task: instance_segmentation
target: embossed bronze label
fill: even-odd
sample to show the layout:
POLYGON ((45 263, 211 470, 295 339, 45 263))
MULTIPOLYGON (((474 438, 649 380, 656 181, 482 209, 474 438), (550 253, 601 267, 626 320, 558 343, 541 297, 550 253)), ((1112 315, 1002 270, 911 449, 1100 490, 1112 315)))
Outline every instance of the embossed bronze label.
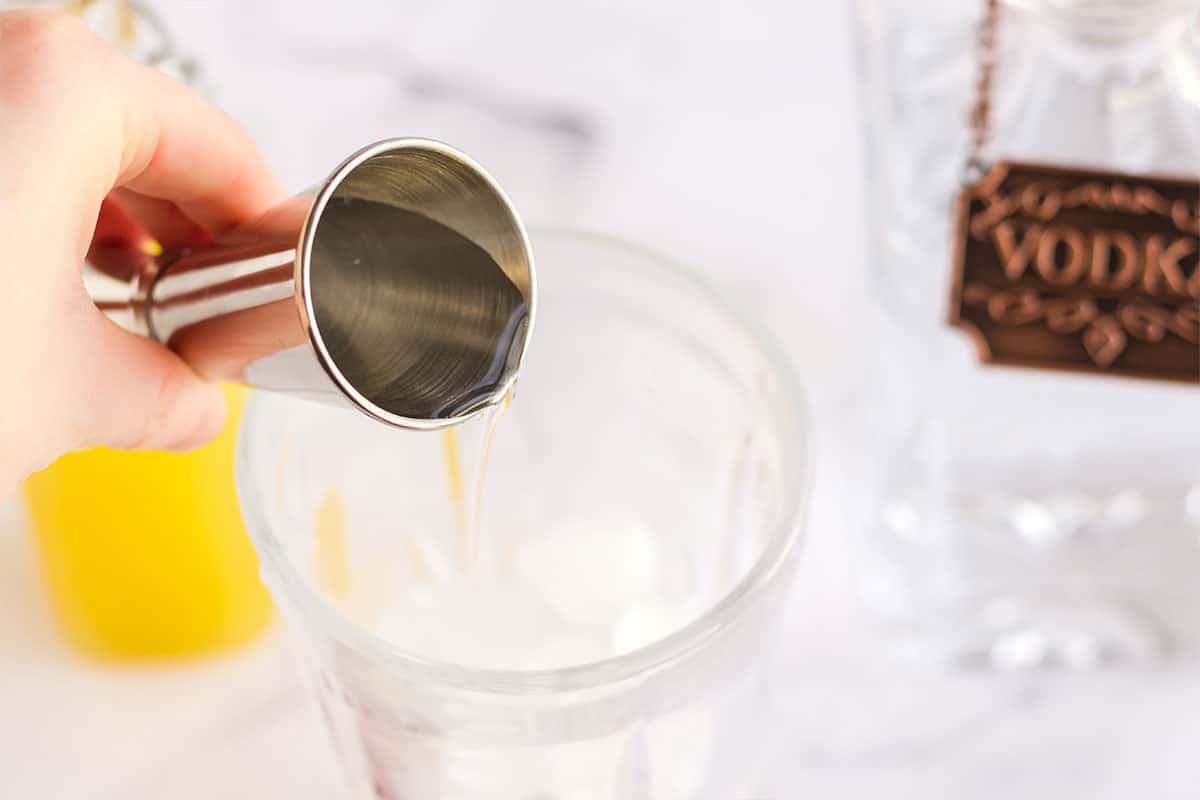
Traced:
POLYGON ((982 362, 1200 383, 1200 211, 1200 181, 1126 175, 1001 161, 960 197, 955 229, 954 265, 949 320, 972 336, 982 362))

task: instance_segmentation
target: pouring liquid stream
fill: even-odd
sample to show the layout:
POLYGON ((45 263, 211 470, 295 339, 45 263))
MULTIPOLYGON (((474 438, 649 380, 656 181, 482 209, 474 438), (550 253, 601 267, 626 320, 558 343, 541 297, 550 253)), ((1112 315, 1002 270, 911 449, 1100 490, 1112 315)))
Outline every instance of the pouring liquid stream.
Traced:
POLYGON ((489 457, 496 430, 500 419, 511 402, 512 394, 511 389, 502 401, 485 409, 479 416, 480 427, 478 443, 472 450, 473 459, 467 462, 470 469, 469 484, 466 479, 460 442, 459 428, 447 428, 442 433, 446 477, 454 524, 458 538, 457 552, 461 571, 470 572, 479 564, 483 494, 489 457))

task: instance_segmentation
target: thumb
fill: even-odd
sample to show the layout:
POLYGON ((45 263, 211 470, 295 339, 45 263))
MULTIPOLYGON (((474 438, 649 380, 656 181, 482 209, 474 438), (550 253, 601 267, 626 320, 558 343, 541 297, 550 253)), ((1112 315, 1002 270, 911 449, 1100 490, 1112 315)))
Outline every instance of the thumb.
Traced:
POLYGON ((225 402, 219 387, 201 379, 178 356, 159 344, 124 330, 98 312, 89 316, 90 331, 78 341, 87 342, 83 356, 86 368, 81 371, 82 384, 76 396, 83 400, 76 431, 80 446, 104 445, 122 449, 161 449, 181 451, 200 446, 215 437, 222 427, 226 416, 225 402))

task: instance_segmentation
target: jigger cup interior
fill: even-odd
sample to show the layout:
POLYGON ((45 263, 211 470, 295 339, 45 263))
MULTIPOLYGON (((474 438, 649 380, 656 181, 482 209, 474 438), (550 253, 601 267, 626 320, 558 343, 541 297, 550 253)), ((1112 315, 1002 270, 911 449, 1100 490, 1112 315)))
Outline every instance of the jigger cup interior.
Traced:
POLYGON ((527 234, 506 195, 479 164, 448 145, 424 139, 389 139, 364 148, 341 164, 317 192, 300 233, 295 266, 296 300, 315 355, 328 375, 351 400, 371 416, 391 424, 415 429, 435 429, 450 426, 505 397, 513 384, 532 329, 535 301, 534 270, 527 234))

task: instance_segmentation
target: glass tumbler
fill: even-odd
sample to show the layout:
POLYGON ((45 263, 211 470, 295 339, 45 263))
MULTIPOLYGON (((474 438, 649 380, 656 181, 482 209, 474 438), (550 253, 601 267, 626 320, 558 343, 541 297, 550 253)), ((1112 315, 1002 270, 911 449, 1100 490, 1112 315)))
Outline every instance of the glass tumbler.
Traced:
POLYGON ((753 325, 687 272, 633 247, 588 234, 548 233, 533 237, 538 263, 539 314, 516 396, 494 430, 482 496, 478 569, 500 573, 520 567, 531 548, 545 554, 559 622, 532 623, 537 615, 500 593, 489 621, 441 609, 402 620, 427 635, 468 630, 469 649, 438 651, 384 634, 396 596, 417 581, 461 580, 454 508, 455 482, 444 470, 444 435, 390 430, 352 413, 277 397, 255 396, 246 415, 239 455, 239 484, 245 517, 263 562, 264 578, 295 633, 329 732, 348 776, 350 797, 534 800, 728 798, 752 795, 767 703, 766 655, 798 554, 812 466, 805 402, 789 363, 753 325), (651 531, 655 558, 639 560, 640 596, 630 593, 628 535, 629 530, 651 531), (622 614, 611 640, 598 643, 588 615, 598 607, 622 614), (555 536, 581 527, 602 532, 598 541, 555 536))

